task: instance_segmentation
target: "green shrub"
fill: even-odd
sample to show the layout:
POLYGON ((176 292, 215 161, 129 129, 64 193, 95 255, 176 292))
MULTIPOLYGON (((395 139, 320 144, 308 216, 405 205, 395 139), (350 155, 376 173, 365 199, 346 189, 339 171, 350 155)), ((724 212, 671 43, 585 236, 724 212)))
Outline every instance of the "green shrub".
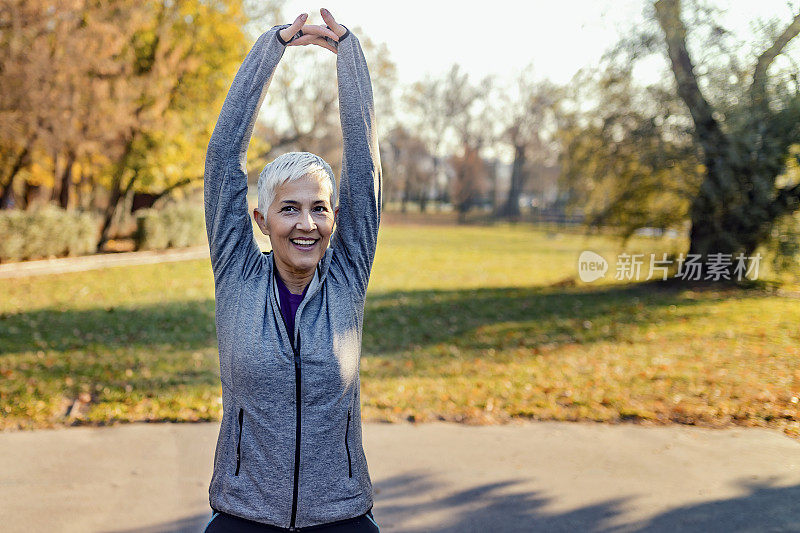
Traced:
POLYGON ((94 214, 86 212, 65 210, 56 206, 48 205, 32 211, 6 210, 0 212, 0 261, 13 261, 53 257, 86 255, 95 251, 99 235, 99 218, 94 214))
POLYGON ((143 209, 136 212, 137 220, 137 229, 135 238, 137 250, 146 250, 163 249, 171 247, 183 247, 205 243, 206 238, 203 206, 194 203, 184 202, 177 204, 172 204, 160 209, 143 209))
POLYGON ((769 238, 763 246, 766 255, 765 260, 772 268, 775 273, 785 278, 790 279, 800 280, 800 243, 800 210, 784 215, 778 218, 772 228, 769 238))
POLYGON ((26 226, 24 222, 24 212, 14 210, 0 211, 0 260, 15 260, 21 258, 25 242, 24 230, 26 226))

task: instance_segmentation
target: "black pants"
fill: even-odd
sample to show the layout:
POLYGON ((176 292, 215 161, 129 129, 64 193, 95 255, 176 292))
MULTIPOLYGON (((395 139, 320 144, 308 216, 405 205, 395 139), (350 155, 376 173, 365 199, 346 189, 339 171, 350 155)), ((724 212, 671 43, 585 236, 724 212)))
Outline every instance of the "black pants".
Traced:
MULTIPOLYGON (((252 533, 287 532, 291 530, 248 520, 224 513, 215 511, 204 532, 209 533, 252 533)), ((299 532, 330 533, 380 533, 379 528, 375 521, 370 508, 368 512, 357 517, 339 521, 295 529, 299 532)))

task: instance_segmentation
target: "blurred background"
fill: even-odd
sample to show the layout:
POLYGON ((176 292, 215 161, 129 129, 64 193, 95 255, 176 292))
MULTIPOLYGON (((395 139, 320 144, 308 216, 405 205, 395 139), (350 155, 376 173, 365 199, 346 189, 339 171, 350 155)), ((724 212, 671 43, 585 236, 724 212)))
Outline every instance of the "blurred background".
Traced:
MULTIPOLYGON (((384 185, 381 235, 365 314, 362 394, 364 420, 447 420, 492 423, 514 418, 766 426, 797 436, 800 431, 800 278, 800 38, 800 4, 776 0, 730 1, 403 2, 402 7, 352 0, 324 6, 359 36, 368 60, 376 103, 384 185), (589 249, 609 262, 603 278, 583 279, 579 256, 589 249), (701 275, 689 280, 680 266, 690 254, 705 265, 701 275), (734 272, 737 256, 745 260, 746 277, 734 272), (663 276, 652 269, 657 261, 668 264, 663 276)), ((232 78, 258 34, 305 11, 320 24, 319 5, 296 1, 204 0, 5 0, 0 8, 0 268, 0 382, 0 428, 23 428, 149 420, 217 420, 220 412, 212 278, 207 258, 103 269, 103 258, 136 251, 207 246, 201 201, 205 150, 232 78), (94 255, 97 270, 36 276, 13 274, 27 260, 94 255)), ((265 99, 248 153, 251 210, 256 205, 256 177, 265 164, 285 151, 314 151, 340 170, 341 141, 334 56, 318 47, 292 47, 286 51, 265 99)))

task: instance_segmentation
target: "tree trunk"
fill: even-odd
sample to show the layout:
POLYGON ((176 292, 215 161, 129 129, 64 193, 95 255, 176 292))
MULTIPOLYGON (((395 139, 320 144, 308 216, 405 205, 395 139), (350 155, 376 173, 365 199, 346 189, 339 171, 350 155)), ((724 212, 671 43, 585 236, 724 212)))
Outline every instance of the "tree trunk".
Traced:
POLYGON ((75 189, 75 203, 78 209, 84 210, 86 209, 85 202, 85 195, 83 192, 83 186, 87 181, 87 177, 86 172, 82 170, 75 189))
POLYGON ((41 191, 41 186, 37 185, 32 185, 29 181, 25 181, 23 194, 24 202, 24 209, 27 210, 36 204, 36 200, 39 195, 41 191))
POLYGON ((2 192, 0 192, 0 210, 4 209, 8 209, 11 205, 12 201, 14 200, 13 187, 14 176, 12 176, 6 186, 2 188, 2 192))
POLYGON ((419 198, 419 205, 420 213, 425 213, 427 208, 429 187, 429 178, 423 180, 422 184, 420 185, 419 198))
POLYGON ((96 251, 99 253, 110 238, 110 231, 113 219, 120 201, 132 188, 136 177, 132 177, 125 189, 122 189, 122 182, 127 165, 133 146, 133 137, 128 142, 123 155, 117 165, 114 176, 112 180, 112 186, 109 201, 103 213, 103 221, 100 238, 97 244, 96 251))
POLYGON ((110 232, 113 220, 116 213, 117 207, 120 202, 125 196, 129 190, 130 186, 123 191, 121 188, 121 183, 115 179, 111 195, 109 199, 109 203, 104 212, 103 223, 101 230, 101 235, 95 252, 100 253, 105 244, 110 240, 110 232))
POLYGON ((510 181, 510 188, 506 200, 500 210, 499 216, 513 220, 518 220, 520 216, 519 205, 519 198, 523 188, 525 179, 523 171, 526 158, 524 145, 515 145, 515 154, 510 181))
POLYGON ((0 192, 0 209, 7 209, 9 206, 12 199, 17 200, 17 199, 13 192, 13 183, 17 173, 21 170, 26 163, 29 155, 30 146, 33 141, 33 138, 24 148, 17 157, 6 179, 6 183, 0 192))
POLYGON ((434 156, 433 159, 432 187, 434 193, 433 197, 434 207, 437 212, 441 212, 442 208, 442 200, 441 195, 438 184, 439 182, 439 167, 440 165, 438 157, 434 156))
POLYGON ((64 209, 68 210, 72 177, 72 170, 76 159, 74 153, 68 153, 64 168, 63 168, 60 180, 59 199, 59 206, 64 209))
POLYGON ((407 203, 409 199, 409 180, 407 174, 404 184, 404 188, 402 197, 401 202, 401 213, 405 214, 407 211, 407 203))
MULTIPOLYGON (((697 254, 699 262, 705 265, 710 259, 709 254, 730 254, 735 266, 738 252, 748 256, 769 237, 770 229, 778 217, 776 203, 800 194, 788 189, 779 191, 778 198, 774 198, 775 170, 765 165, 754 164, 752 155, 757 154, 762 158, 769 157, 765 152, 771 140, 766 138, 760 146, 738 143, 732 133, 724 133, 708 102, 700 89, 686 45, 686 29, 680 17, 681 0, 658 0, 655 4, 658 21, 664 35, 678 94, 689 110, 694 124, 695 143, 702 149, 705 175, 699 191, 690 208, 691 225, 689 254, 697 254)), ((772 46, 759 56, 751 90, 754 105, 749 119, 752 131, 768 130, 770 119, 765 97, 766 72, 773 60, 800 31, 800 15, 797 15, 772 46)))
POLYGON ((466 214, 467 216, 468 206, 465 205, 467 204, 460 204, 458 207, 458 216, 457 220, 459 224, 466 224, 467 220, 466 214))
POLYGON ((723 258, 727 264, 727 274, 731 282, 740 281, 749 268, 757 247, 768 239, 771 228, 775 221, 769 210, 769 195, 763 196, 753 191, 752 184, 761 178, 722 162, 718 161, 716 165, 707 167, 707 172, 698 194, 694 199, 690 211, 691 219, 689 255, 695 255, 701 266, 700 280, 724 281, 725 277, 712 276, 709 269, 713 263, 721 264, 723 258), (744 270, 737 272, 736 267, 743 259, 744 270))

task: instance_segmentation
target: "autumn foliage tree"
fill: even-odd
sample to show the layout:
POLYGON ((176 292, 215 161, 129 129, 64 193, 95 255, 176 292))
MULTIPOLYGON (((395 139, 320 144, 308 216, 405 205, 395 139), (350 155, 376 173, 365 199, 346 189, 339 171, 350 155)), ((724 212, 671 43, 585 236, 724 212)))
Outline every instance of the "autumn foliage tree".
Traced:
POLYGON ((563 114, 560 130, 563 175, 577 203, 586 207, 589 224, 618 227, 625 239, 640 227, 689 229, 689 254, 697 255, 701 263, 709 262, 709 254, 752 257, 760 246, 768 244, 780 223, 800 209, 800 174, 796 171, 800 134, 800 73, 791 61, 777 61, 800 31, 800 14, 763 27, 762 43, 753 46, 757 53, 746 51, 718 21, 722 6, 700 1, 684 4, 678 0, 660 0, 650 5, 648 22, 607 54, 603 67, 572 82, 573 112, 563 114), (666 78, 647 87, 636 85, 632 71, 637 61, 655 53, 665 58, 666 78), (588 112, 580 107, 588 102, 595 104, 588 112))
MULTIPOLYGON (((422 189, 434 190, 436 199, 444 196, 446 192, 438 190, 436 179, 441 170, 444 152, 448 147, 446 140, 452 124, 448 115, 449 111, 445 95, 448 86, 441 80, 429 77, 416 82, 405 88, 403 96, 403 105, 406 112, 410 134, 422 143, 424 151, 431 155, 432 168, 430 172, 424 173, 419 176, 423 183, 419 184, 422 189)), ((420 200, 420 211, 425 212, 427 203, 424 196, 420 200)))
POLYGON ((390 168, 387 192, 388 197, 399 196, 401 201, 401 210, 404 214, 407 210, 407 204, 411 201, 419 201, 420 211, 424 212, 430 189, 433 182, 435 165, 434 159, 428 150, 425 142, 402 126, 397 126, 386 135, 384 145, 389 156, 384 160, 390 168))
POLYGON ((521 71, 515 81, 516 94, 504 93, 501 99, 503 103, 498 119, 503 125, 502 139, 512 148, 514 154, 508 191, 505 199, 495 213, 500 217, 516 220, 520 217, 519 203, 521 194, 531 173, 531 168, 541 167, 557 157, 558 147, 553 137, 560 112, 558 103, 561 97, 561 89, 548 81, 536 81, 532 76, 533 69, 530 67, 521 71))
POLYGON ((466 72, 462 71, 459 65, 454 65, 444 79, 443 95, 445 115, 448 120, 451 134, 455 140, 454 155, 450 160, 454 173, 451 189, 451 197, 458 214, 459 223, 465 223, 467 213, 488 188, 488 173, 484 162, 481 158, 481 150, 496 138, 494 127, 492 100, 493 79, 487 76, 478 83, 473 83, 466 72))
POLYGON ((600 227, 614 227, 623 242, 630 238, 638 228, 682 229, 691 201, 697 194, 701 177, 700 163, 691 140, 690 125, 677 97, 657 86, 639 88, 634 82, 632 70, 629 63, 595 72, 583 72, 570 87, 568 103, 571 110, 560 113, 558 137, 561 147, 560 157, 562 182, 571 195, 571 204, 582 207, 589 231, 600 227), (590 110, 582 110, 579 103, 593 101, 597 104, 590 110))
POLYGON ((488 185, 486 164, 479 154, 479 146, 465 145, 463 153, 451 156, 450 163, 456 178, 451 183, 451 193, 458 215, 458 223, 465 223, 468 212, 486 192, 488 185))
POLYGON ((743 253, 748 256, 769 237, 771 229, 779 218, 800 208, 800 183, 778 184, 779 178, 785 173, 787 160, 792 157, 791 149, 800 139, 800 88, 796 82, 770 75, 770 68, 789 43, 800 33, 800 13, 795 15, 762 51, 754 57, 734 88, 738 97, 734 104, 714 106, 702 89, 695 72, 695 64, 687 48, 687 28, 683 21, 680 0, 658 0, 654 5, 675 80, 676 91, 690 113, 693 124, 693 139, 704 167, 702 182, 690 208, 691 227, 689 252, 705 257, 711 253, 743 253))
POLYGON ((89 206, 103 213, 98 249, 110 238, 114 217, 122 200, 138 190, 163 195, 183 186, 202 183, 204 151, 229 80, 247 50, 247 40, 241 29, 246 19, 239 0, 212 2, 193 0, 166 2, 151 0, 120 0, 112 3, 86 0, 13 0, 0 5, 0 82, 4 88, 0 101, 0 207, 7 207, 15 195, 17 207, 26 207, 25 195, 17 195, 14 190, 25 190, 31 182, 50 188, 62 207, 89 206), (91 191, 91 202, 70 200, 74 192, 91 191))

